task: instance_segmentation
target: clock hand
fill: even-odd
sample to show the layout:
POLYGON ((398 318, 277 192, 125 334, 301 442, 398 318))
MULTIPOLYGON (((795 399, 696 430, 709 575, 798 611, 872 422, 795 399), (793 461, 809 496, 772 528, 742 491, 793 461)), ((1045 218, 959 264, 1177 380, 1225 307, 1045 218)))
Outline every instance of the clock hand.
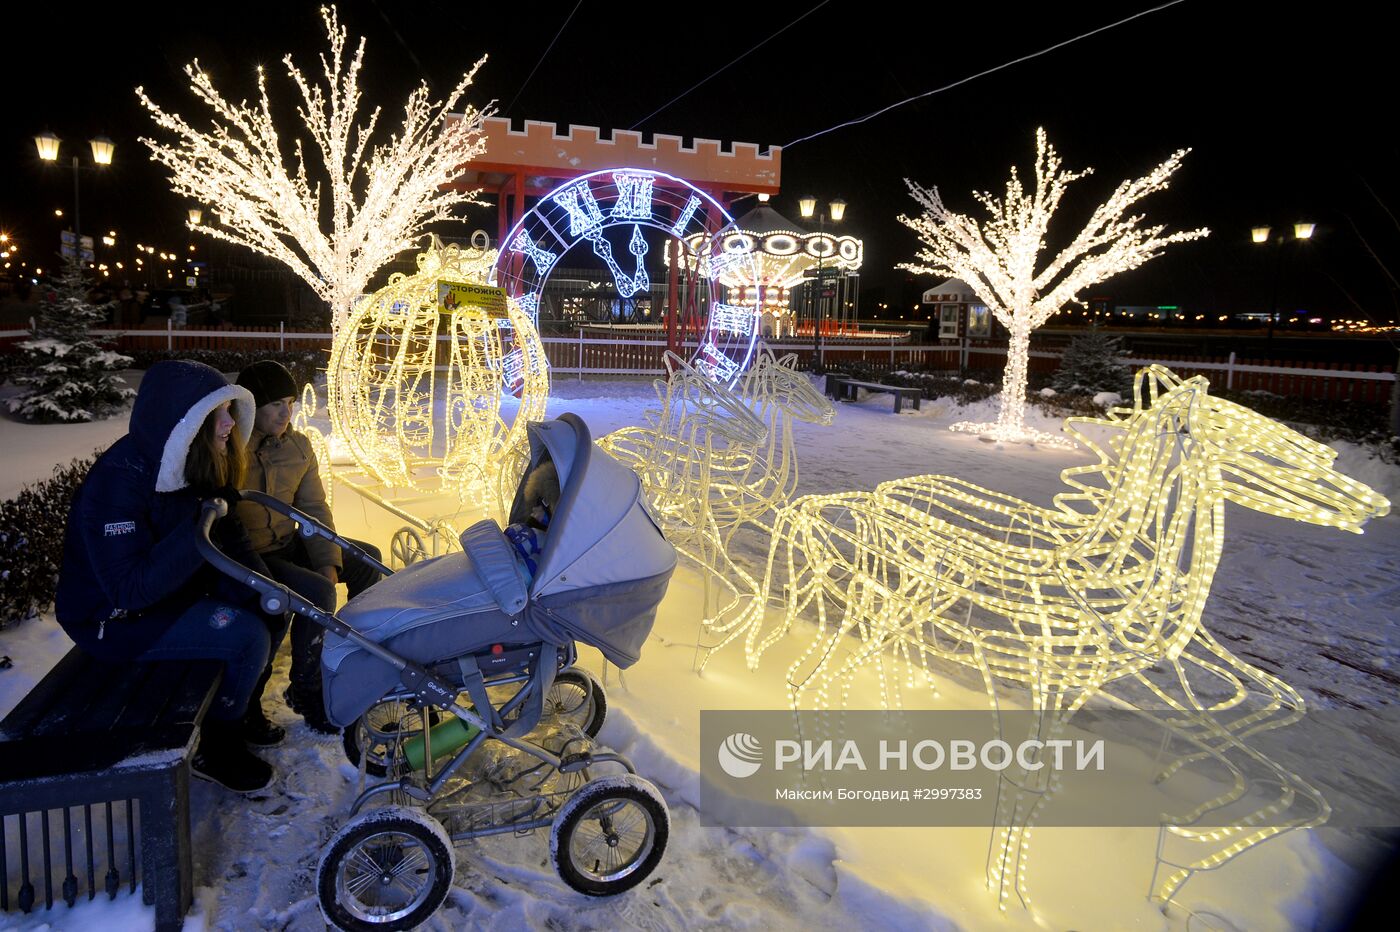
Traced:
POLYGON ((639 225, 634 225, 633 233, 629 245, 629 250, 636 258, 636 270, 632 279, 633 293, 649 290, 650 286, 649 276, 643 264, 643 259, 648 250, 648 246, 641 233, 639 225))
POLYGON ((623 273, 613 256, 611 244, 603 237, 601 231, 595 231, 589 235, 595 255, 604 260, 611 272, 620 295, 624 297, 629 296, 636 291, 632 278, 623 273))

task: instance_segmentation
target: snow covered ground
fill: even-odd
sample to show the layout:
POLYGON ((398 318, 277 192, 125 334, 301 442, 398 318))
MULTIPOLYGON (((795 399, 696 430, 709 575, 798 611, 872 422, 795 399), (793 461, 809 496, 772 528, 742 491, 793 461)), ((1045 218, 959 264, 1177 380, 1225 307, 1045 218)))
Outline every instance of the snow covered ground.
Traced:
MULTIPOLYGON (((609 679, 610 716, 601 741, 627 754, 669 799, 673 822, 667 856, 648 885, 603 902, 572 893, 552 874, 545 837, 495 837, 459 846, 456 887, 430 928, 687 929, 1011 928, 1285 929, 1323 926, 1356 882, 1366 852, 1339 832, 1295 832, 1261 846, 1185 886, 1179 907, 1166 916, 1145 901, 1158 837, 1155 829, 1038 829, 1028 878, 1036 910, 999 913, 982 877, 989 831, 972 828, 729 830, 703 827, 697 814, 700 710, 786 708, 783 656, 766 657, 758 672, 748 672, 737 646, 715 656, 702 677, 691 673, 703 592, 699 574, 684 565, 674 580, 643 658, 620 685, 615 669, 609 679)), ((1305 526, 1228 506, 1225 556, 1204 616, 1206 625, 1244 658, 1295 685, 1316 708, 1379 707, 1396 704, 1400 671, 1400 519, 1393 515, 1368 525, 1364 536, 1305 526)), ((251 802, 198 782, 192 795, 197 905, 185 929, 321 929, 311 878, 320 848, 341 823, 356 777, 336 740, 316 737, 280 704, 285 656, 268 691, 268 711, 289 729, 289 741, 268 755, 280 773, 273 791, 251 802)), ((923 411, 892 415, 888 396, 840 406, 835 426, 796 425, 802 493, 868 489, 887 478, 945 472, 1046 505, 1060 487, 1059 470, 1089 461, 1085 452, 996 446, 945 429, 953 421, 991 417, 991 401, 961 410, 945 403, 925 403, 923 411)), ((45 429, 0 420, 6 494, 123 433, 125 422, 45 429)), ((560 381, 554 385, 548 414, 575 411, 598 435, 637 422, 654 399, 649 380, 560 381)), ((0 633, 0 652, 12 656, 16 667, 0 672, 0 715, 11 707, 68 646, 50 618, 0 633)), ((143 928, 152 921, 136 897, 0 919, 0 928, 143 928)), ((384 543, 400 522, 341 486, 334 504, 342 532, 384 543)), ((1369 458, 1363 449, 1343 445, 1339 470, 1400 498, 1400 470, 1369 458)), ((601 657, 585 649, 582 663, 602 676, 601 657)), ((1059 425, 1031 412, 1032 425, 1054 431, 1059 425)), ((943 693, 960 702, 956 686, 943 693)))

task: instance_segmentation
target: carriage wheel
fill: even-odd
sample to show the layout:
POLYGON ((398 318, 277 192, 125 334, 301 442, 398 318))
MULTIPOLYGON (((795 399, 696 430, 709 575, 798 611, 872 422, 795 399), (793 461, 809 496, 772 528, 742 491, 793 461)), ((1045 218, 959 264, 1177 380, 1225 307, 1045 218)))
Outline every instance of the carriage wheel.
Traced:
MULTIPOLYGON (((541 722, 567 722, 576 726, 590 738, 595 738, 606 720, 607 706, 604 690, 587 671, 575 666, 558 672, 542 704, 541 722)), ((508 725, 518 719, 524 707, 524 703, 504 719, 508 725)))
POLYGON ((555 816, 551 832, 551 859, 562 880, 573 889, 590 896, 611 896, 638 885, 650 875, 663 856, 669 835, 669 813, 659 791, 648 781, 631 773, 594 780, 572 795, 555 816))
POLYGON ((334 836, 323 854, 317 869, 317 890, 323 915, 329 924, 342 930, 409 930, 423 923, 442 905, 450 890, 455 869, 455 855, 448 836, 434 819, 417 810, 395 806, 371 811, 348 823, 334 836))
POLYGON ((358 768, 364 755, 365 774, 381 779, 389 773, 400 742, 421 730, 421 718, 416 707, 399 700, 390 700, 375 705, 343 732, 343 746, 350 763, 358 768))
POLYGON ((396 531, 392 537, 390 549, 390 565, 392 569, 399 570, 426 557, 427 555, 423 540, 419 533, 414 528, 405 526, 396 531))
POLYGON ((605 694, 600 684, 585 670, 574 666, 558 673, 543 703, 543 714, 544 718, 572 722, 591 738, 596 737, 606 719, 607 707, 605 694))

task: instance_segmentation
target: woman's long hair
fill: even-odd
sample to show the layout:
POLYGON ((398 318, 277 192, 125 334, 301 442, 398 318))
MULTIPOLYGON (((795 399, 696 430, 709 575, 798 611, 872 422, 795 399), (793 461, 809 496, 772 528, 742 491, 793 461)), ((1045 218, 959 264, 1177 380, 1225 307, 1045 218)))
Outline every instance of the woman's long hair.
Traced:
POLYGON ((216 421, 218 410, 214 409, 206 418, 191 446, 185 462, 185 477, 190 486, 198 493, 205 494, 230 486, 237 488, 241 486, 246 475, 246 453, 239 430, 235 427, 228 438, 225 452, 220 452, 215 443, 216 421))

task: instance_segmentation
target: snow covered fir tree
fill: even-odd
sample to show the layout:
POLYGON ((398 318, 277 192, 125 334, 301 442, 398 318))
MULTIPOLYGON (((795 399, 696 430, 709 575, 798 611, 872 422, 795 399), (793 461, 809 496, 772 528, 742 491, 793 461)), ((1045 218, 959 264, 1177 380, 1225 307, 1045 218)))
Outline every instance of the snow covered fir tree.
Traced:
POLYGON ((85 422, 107 417, 121 410, 134 393, 113 373, 130 365, 131 358, 102 347, 90 337, 90 329, 104 319, 104 308, 88 302, 89 285, 78 258, 65 259, 60 276, 53 282, 53 291, 36 319, 32 337, 18 345, 22 355, 15 365, 11 381, 26 390, 9 400, 9 409, 27 420, 42 422, 85 422))
POLYGON ((1073 338, 1062 354, 1060 367, 1052 380, 1051 387, 1059 393, 1083 393, 1114 392, 1125 394, 1131 389, 1132 371, 1120 361, 1122 350, 1120 338, 1108 335, 1095 324, 1088 331, 1073 338))

